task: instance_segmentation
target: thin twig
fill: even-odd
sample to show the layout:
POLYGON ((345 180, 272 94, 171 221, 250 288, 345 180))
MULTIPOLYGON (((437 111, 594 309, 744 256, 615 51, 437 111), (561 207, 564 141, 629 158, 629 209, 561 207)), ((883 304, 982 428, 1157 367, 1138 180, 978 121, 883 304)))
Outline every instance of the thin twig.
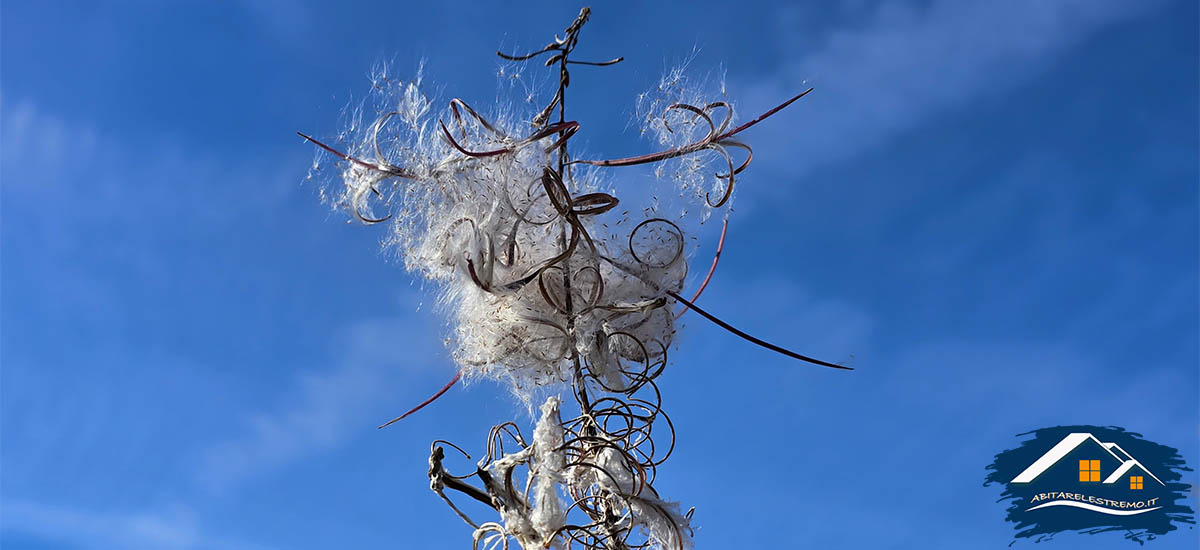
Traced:
POLYGON ((379 426, 378 429, 382 429, 407 417, 417 412, 440 397, 452 388, 456 382, 460 380, 462 373, 460 370, 446 385, 433 395, 415 407, 401 415, 379 426))
POLYGON ((722 328, 742 338, 755 344, 790 357, 817 365, 844 370, 854 370, 853 368, 820 360, 800 354, 762 340, 740 330, 698 307, 693 303, 683 298, 673 291, 667 290, 666 294, 690 308, 722 328))
MULTIPOLYGON (((693 303, 698 299, 710 281, 715 271, 722 253, 727 231, 729 219, 727 215, 724 219, 718 243, 712 263, 708 272, 705 278, 691 299, 693 303)), ((689 309, 686 305, 673 317, 677 320, 685 314, 689 309)))

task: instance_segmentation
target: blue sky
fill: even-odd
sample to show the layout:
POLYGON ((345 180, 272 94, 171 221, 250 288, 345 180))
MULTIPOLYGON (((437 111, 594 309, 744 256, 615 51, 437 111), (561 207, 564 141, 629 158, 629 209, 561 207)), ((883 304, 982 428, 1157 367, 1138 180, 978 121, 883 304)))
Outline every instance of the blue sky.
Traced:
MULTIPOLYGON (((810 85, 817 91, 747 134, 757 158, 743 177, 722 265, 701 303, 748 331, 818 357, 853 360, 853 374, 811 368, 746 344, 695 317, 687 322, 661 386, 680 439, 657 484, 663 495, 696 507, 698 547, 1002 548, 1012 537, 996 487, 981 486, 992 455, 1016 445, 1018 433, 1058 424, 1118 425, 1180 450, 1194 469, 1200 462, 1200 235, 1197 6, 1194 2, 1090 0, 979 2, 854 2, 782 6, 753 2, 595 8, 578 52, 598 58, 626 55, 622 66, 574 75, 570 96, 588 148, 626 156, 651 146, 628 129, 635 95, 695 49, 694 70, 726 72, 729 93, 748 117, 810 85)), ((385 59, 410 68, 425 58, 429 82, 479 105, 497 99, 495 50, 542 44, 574 18, 578 4, 411 6, 394 3, 7 2, 0 13, 0 118, 2 201, 0 543, 4 548, 468 548, 470 531, 428 491, 424 475, 429 441, 442 437, 478 449, 490 424, 526 414, 498 384, 457 388, 425 412, 381 432, 374 426, 424 398, 452 375, 441 328, 420 287, 378 247, 383 230, 344 223, 303 180, 315 153, 293 133, 335 134, 342 106, 366 93, 371 65, 385 59)), ((1128 547, 1119 534, 1061 536, 1038 547, 1128 547)), ((1152 543, 1154 548, 1196 548, 1197 530, 1186 528, 1152 543)), ((628 186, 648 184, 630 171, 628 186)))

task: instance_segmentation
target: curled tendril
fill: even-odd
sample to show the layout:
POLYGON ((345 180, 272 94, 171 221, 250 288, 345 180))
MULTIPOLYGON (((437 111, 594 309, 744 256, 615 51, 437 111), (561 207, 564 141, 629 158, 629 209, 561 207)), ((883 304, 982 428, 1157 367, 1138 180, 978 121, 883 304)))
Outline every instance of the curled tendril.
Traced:
POLYGON ((676 223, 663 218, 650 218, 639 223, 630 233, 628 242, 630 253, 636 262, 645 266, 656 268, 662 268, 672 265, 682 257, 684 241, 682 232, 676 223), (647 238, 647 233, 660 226, 666 226, 671 237, 670 253, 666 254, 666 260, 652 258, 649 250, 642 250, 642 255, 637 254, 639 248, 634 242, 645 242, 644 240, 656 240, 651 238, 647 238), (639 233, 643 236, 643 240, 638 240, 639 233))
MULTIPOLYGON (((748 166, 753 157, 752 149, 744 143, 730 139, 734 136, 766 119, 814 90, 809 88, 750 121, 732 130, 725 130, 732 120, 732 108, 728 103, 722 102, 709 103, 702 108, 688 104, 678 103, 668 106, 663 115, 664 125, 666 120, 666 113, 675 110, 687 111, 706 122, 710 129, 705 137, 689 144, 659 152, 631 157, 607 160, 594 160, 582 159, 570 162, 605 167, 630 166, 659 162, 707 150, 713 151, 726 160, 729 167, 727 173, 715 175, 724 181, 724 195, 714 203, 706 194, 706 200, 711 207, 718 208, 726 204, 732 192, 736 176, 748 166), (737 168, 733 167, 732 157, 727 150, 729 146, 747 151, 747 157, 737 168), (709 113, 718 108, 725 108, 726 115, 720 127, 715 125, 709 113)), ((672 131, 669 125, 665 125, 668 131, 672 131)))
MULTIPOLYGON (((675 548, 682 550, 686 533, 691 533, 686 518, 668 511, 652 487, 658 468, 674 450, 675 432, 672 422, 661 407, 661 394, 655 382, 667 362, 666 347, 656 340, 647 345, 632 334, 618 331, 598 336, 616 361, 636 366, 620 366, 621 381, 616 384, 591 362, 587 362, 575 395, 583 404, 579 416, 557 420, 562 431, 562 442, 554 451, 563 453, 564 475, 578 481, 567 486, 570 502, 566 509, 567 517, 579 513, 584 521, 574 521, 546 534, 510 531, 508 526, 496 523, 482 524, 476 530, 477 538, 487 535, 494 544, 513 538, 522 543, 535 541, 547 548, 557 540, 564 548, 610 548, 614 542, 625 548, 645 548, 661 543, 634 529, 636 516, 650 513, 666 521, 675 548), (655 428, 660 426, 667 430, 656 439, 655 428)), ((532 506, 529 492, 537 467, 531 445, 514 423, 508 422, 493 427, 487 439, 486 453, 473 477, 478 477, 484 488, 468 495, 478 500, 478 492, 486 493, 493 506, 503 515, 517 509, 528 511, 532 506), (517 490, 518 469, 524 469, 525 490, 517 490)), ((584 267, 575 274, 590 274, 594 271, 584 267)))

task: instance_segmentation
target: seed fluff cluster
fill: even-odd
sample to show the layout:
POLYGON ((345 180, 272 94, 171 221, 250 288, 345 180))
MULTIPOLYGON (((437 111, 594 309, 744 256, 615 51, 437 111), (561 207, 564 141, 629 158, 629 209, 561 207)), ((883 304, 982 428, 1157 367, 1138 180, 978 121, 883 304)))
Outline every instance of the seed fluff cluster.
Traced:
POLYGON ((568 146, 581 124, 566 118, 566 96, 574 66, 607 66, 621 61, 575 61, 572 56, 590 12, 586 7, 559 38, 529 55, 499 55, 519 65, 536 58, 558 69, 558 86, 542 110, 525 112, 520 102, 502 103, 486 115, 457 98, 436 109, 421 78, 397 80, 382 71, 373 79, 371 102, 350 115, 348 127, 331 146, 304 135, 323 150, 313 174, 336 173, 326 192, 330 202, 364 224, 389 223, 388 245, 414 274, 431 283, 449 316, 449 345, 462 377, 504 379, 528 406, 540 400, 540 416, 528 440, 513 421, 494 426, 483 456, 469 476, 450 475, 444 467, 446 441, 433 442, 428 473, 431 487, 474 531, 474 548, 645 548, 691 548, 691 513, 660 497, 652 485, 659 465, 672 453, 675 435, 656 384, 676 336, 676 319, 689 309, 749 341, 806 361, 835 366, 796 354, 742 333, 694 304, 712 275, 713 264, 691 301, 682 297, 697 226, 721 209, 726 223, 736 178, 751 163, 751 148, 734 137, 803 95, 799 95, 754 120, 734 128, 734 107, 719 93, 690 83, 681 70, 669 71, 656 88, 637 98, 638 120, 662 150, 641 156, 613 159, 573 158, 568 146), (656 175, 692 206, 666 214, 656 197, 642 210, 621 204, 607 175, 612 168, 654 164, 656 175), (496 510, 500 521, 476 522, 448 497, 457 492, 496 510), (569 389, 578 413, 564 416, 564 402, 553 388, 569 389))

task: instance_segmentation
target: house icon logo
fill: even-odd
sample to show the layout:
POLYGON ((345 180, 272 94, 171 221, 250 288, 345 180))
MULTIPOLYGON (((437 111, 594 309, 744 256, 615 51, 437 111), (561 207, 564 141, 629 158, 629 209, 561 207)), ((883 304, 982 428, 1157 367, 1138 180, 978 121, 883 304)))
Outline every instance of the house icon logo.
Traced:
POLYGON ((1190 471, 1176 449, 1145 440, 1138 434, 1114 427, 1080 426, 1059 426, 1021 434, 1029 437, 1019 447, 997 454, 984 485, 999 484, 1005 487, 1000 501, 1009 501, 1007 518, 1017 529, 1016 537, 1044 541, 1063 531, 1092 534, 1119 530, 1127 538, 1140 542, 1157 538, 1184 525, 1191 530, 1194 525, 1194 512, 1188 505, 1190 484, 1182 482, 1182 472, 1190 471))
MULTIPOLYGON (((1163 487, 1167 485, 1116 443, 1102 442, 1090 433, 1070 433, 1010 482, 1029 484, 1063 461, 1070 467, 1078 457, 1078 480, 1080 484, 1098 483, 1102 485, 1114 485, 1118 483, 1128 483, 1129 492, 1144 490, 1147 479, 1163 487)), ((1157 504, 1157 499, 1130 501, 1117 501, 1099 500, 1087 502, 1069 499, 1061 499, 1050 496, 1047 501, 1032 507, 1028 511, 1053 506, 1070 506, 1112 515, 1133 515, 1161 509, 1157 504)), ((1121 491, 1110 491, 1105 487, 1105 492, 1125 493, 1121 491)))

